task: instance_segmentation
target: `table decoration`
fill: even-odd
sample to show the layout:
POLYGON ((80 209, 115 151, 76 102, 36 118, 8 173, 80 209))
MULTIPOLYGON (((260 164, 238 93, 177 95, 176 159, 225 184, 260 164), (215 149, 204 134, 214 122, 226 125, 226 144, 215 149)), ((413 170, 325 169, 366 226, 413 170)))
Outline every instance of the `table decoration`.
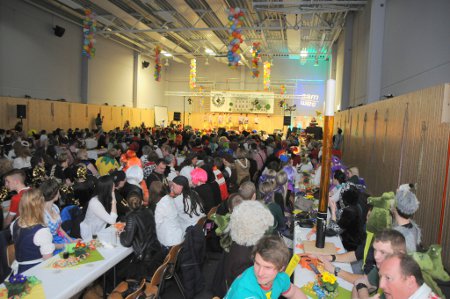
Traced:
POLYGON ((42 288, 41 281, 34 276, 25 276, 21 274, 11 275, 4 283, 6 288, 0 289, 0 298, 45 298, 45 296, 42 288))
POLYGON ((80 241, 76 243, 72 243, 67 245, 65 251, 60 253, 59 256, 60 258, 50 263, 48 267, 55 269, 61 269, 79 266, 85 264, 94 262, 99 261, 104 259, 102 255, 98 252, 97 248, 103 247, 102 243, 97 240, 92 240, 87 243, 80 241), (68 257, 64 259, 64 253, 68 253, 68 257))

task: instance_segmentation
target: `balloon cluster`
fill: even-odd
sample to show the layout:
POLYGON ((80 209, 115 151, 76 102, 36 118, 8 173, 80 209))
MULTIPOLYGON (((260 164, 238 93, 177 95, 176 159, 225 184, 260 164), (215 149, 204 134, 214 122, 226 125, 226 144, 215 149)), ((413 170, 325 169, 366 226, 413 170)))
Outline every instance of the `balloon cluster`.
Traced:
POLYGON ((155 49, 155 64, 154 79, 159 82, 161 78, 161 71, 162 67, 161 60, 161 49, 158 45, 155 49))
POLYGON ((265 62, 264 63, 264 76, 263 80, 264 82, 264 91, 269 91, 270 87, 271 69, 271 63, 267 61, 265 62))
POLYGON ((229 61, 228 65, 231 67, 236 67, 240 60, 240 55, 241 51, 240 49, 240 45, 243 41, 243 37, 241 34, 241 29, 242 23, 244 19, 244 14, 239 7, 234 8, 230 8, 228 11, 228 21, 229 19, 228 26, 229 37, 228 54, 228 61, 229 61))
POLYGON ((85 16, 83 22, 83 35, 84 37, 82 54, 87 57, 90 58, 95 56, 95 50, 94 45, 95 41, 94 36, 96 32, 97 22, 95 13, 92 12, 91 9, 87 9, 83 12, 85 12, 85 16))
POLYGON ((190 89, 194 89, 196 86, 196 59, 194 58, 195 59, 191 59, 190 64, 190 74, 189 81, 190 89))
POLYGON ((280 93, 281 95, 285 94, 286 90, 286 88, 284 84, 280 86, 280 93))
POLYGON ((252 48, 252 77, 255 78, 259 77, 258 63, 261 56, 260 53, 260 43, 258 42, 254 42, 252 48))

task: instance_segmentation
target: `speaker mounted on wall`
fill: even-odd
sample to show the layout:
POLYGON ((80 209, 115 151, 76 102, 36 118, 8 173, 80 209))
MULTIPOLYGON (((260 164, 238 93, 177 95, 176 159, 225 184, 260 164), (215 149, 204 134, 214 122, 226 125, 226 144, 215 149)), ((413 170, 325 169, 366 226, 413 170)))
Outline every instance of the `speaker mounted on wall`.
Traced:
POLYGON ((283 125, 286 126, 290 126, 291 124, 291 116, 284 116, 284 120, 283 125))
POLYGON ((55 27, 53 27, 54 32, 55 36, 60 37, 62 37, 63 36, 65 32, 65 28, 61 27, 62 26, 55 25, 55 27))
POLYGON ((26 119, 26 105, 18 105, 20 104, 16 105, 16 114, 17 118, 22 119, 26 119))
POLYGON ((175 121, 180 121, 181 119, 181 113, 179 112, 174 112, 173 119, 175 121))

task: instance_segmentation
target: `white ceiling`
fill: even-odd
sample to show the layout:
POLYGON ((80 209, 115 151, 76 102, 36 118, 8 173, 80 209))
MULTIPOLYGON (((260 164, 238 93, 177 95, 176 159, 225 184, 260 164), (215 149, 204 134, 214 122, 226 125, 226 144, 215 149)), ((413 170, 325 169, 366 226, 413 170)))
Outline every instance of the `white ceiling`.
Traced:
POLYGON ((204 52, 207 47, 216 53, 216 59, 226 62, 228 39, 227 23, 228 19, 227 8, 232 7, 239 7, 245 12, 242 32, 245 41, 240 45, 247 67, 251 58, 250 48, 253 42, 261 42, 261 55, 268 59, 275 57, 298 58, 302 49, 307 49, 309 55, 304 59, 319 60, 327 59, 333 42, 337 39, 343 27, 347 14, 364 8, 368 1, 364 0, 347 1, 343 0, 277 1, 216 0, 52 0, 23 0, 28 3, 71 21, 81 26, 85 8, 91 8, 97 15, 98 28, 97 34, 107 37, 139 52, 152 56, 157 45, 174 56, 170 59, 185 64, 190 58, 210 55, 204 52))

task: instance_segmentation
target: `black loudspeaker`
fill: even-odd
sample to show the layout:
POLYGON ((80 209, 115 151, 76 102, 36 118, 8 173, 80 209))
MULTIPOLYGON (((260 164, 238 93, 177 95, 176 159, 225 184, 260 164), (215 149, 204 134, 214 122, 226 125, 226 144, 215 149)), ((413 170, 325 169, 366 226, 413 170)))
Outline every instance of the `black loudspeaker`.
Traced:
POLYGON ((60 37, 62 37, 63 36, 65 32, 65 28, 61 27, 57 25, 56 24, 54 28, 53 28, 55 36, 60 37))
POLYGON ((173 119, 175 121, 180 121, 181 119, 181 113, 179 112, 174 112, 173 119))
POLYGON ((284 116, 284 120, 283 125, 286 126, 290 126, 291 124, 291 116, 284 116))
POLYGON ((26 119, 26 105, 17 105, 16 112, 17 118, 24 119, 26 119))

